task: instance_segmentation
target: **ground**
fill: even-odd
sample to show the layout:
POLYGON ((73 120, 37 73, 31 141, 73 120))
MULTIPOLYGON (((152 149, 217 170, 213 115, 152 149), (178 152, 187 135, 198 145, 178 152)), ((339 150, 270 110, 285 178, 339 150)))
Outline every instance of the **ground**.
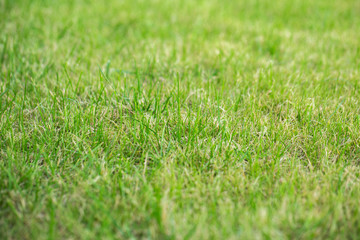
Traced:
POLYGON ((244 1, 222 0, 109 0, 105 1, 85 0, 0 0, 0 239, 354 239, 360 235, 360 2, 356 0, 255 0, 244 1))

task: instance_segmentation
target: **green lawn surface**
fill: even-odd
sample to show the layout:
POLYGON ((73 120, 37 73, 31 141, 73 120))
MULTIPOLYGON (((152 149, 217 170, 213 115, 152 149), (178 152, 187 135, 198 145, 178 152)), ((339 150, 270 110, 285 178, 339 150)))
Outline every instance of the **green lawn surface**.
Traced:
POLYGON ((0 239, 293 239, 359 239, 360 233, 360 0, 192 0, 0 0, 0 239))

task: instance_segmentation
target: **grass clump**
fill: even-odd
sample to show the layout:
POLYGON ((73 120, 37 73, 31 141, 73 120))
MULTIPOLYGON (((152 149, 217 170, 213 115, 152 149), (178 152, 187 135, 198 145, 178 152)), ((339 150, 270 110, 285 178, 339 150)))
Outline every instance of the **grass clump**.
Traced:
POLYGON ((353 239, 360 234, 359 138, 360 134, 359 100, 360 28, 360 4, 356 1, 301 0, 253 1, 208 0, 204 1, 101 1, 0 0, 0 239, 223 239, 353 239))

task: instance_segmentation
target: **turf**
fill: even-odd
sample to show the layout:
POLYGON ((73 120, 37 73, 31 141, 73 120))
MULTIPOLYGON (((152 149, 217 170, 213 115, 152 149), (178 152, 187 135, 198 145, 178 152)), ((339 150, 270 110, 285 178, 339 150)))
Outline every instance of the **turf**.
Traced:
POLYGON ((243 1, 221 0, 168 0, 110 0, 106 1, 84 0, 0 0, 0 239, 356 239, 360 234, 360 85, 360 2, 356 0, 256 0, 243 1))

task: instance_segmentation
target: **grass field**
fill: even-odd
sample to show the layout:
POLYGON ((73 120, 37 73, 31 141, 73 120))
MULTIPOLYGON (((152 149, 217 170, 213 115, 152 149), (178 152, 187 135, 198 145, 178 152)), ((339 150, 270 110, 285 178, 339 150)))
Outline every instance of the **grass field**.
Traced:
POLYGON ((110 0, 106 1, 84 0, 0 0, 0 239, 357 239, 360 234, 360 0, 254 0, 244 1, 222 0, 110 0))

